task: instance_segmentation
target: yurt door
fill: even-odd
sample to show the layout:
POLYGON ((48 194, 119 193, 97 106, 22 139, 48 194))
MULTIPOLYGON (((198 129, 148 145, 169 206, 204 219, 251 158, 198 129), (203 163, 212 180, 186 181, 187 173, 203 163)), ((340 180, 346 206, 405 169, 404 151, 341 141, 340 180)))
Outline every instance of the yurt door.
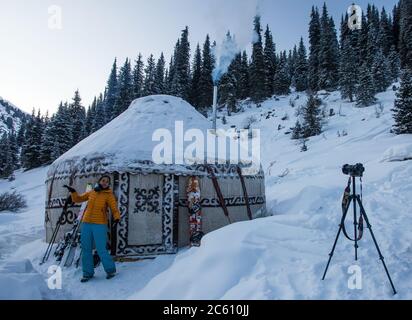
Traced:
POLYGON ((175 252, 173 237, 174 191, 175 180, 173 176, 167 176, 154 174, 144 175, 135 175, 127 174, 122 176, 124 181, 119 184, 128 188, 122 189, 128 193, 123 195, 124 201, 120 203, 123 218, 117 233, 118 237, 118 249, 116 253, 126 255, 152 255, 164 253, 171 253, 175 252))

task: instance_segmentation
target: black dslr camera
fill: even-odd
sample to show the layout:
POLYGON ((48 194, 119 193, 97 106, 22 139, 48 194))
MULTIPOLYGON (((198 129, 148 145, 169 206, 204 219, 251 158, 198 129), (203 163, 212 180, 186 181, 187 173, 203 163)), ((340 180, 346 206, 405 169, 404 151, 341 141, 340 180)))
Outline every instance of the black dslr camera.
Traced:
POLYGON ((363 173, 365 172, 365 167, 360 163, 359 163, 355 165, 351 165, 345 164, 342 169, 343 174, 352 176, 353 177, 363 177, 363 173))

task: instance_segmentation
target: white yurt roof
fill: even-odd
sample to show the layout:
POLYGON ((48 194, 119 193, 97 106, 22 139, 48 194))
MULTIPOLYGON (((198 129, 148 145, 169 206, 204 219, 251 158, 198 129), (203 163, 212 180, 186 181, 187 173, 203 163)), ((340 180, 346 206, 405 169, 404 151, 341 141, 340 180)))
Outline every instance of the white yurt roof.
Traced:
MULTIPOLYGON (((175 139, 175 131, 176 121, 183 122, 183 133, 193 129, 201 130, 206 140, 207 133, 211 128, 212 124, 192 106, 187 102, 180 98, 164 95, 157 95, 136 99, 126 111, 105 126, 82 141, 67 152, 54 162, 50 168, 49 175, 58 168, 67 167, 69 162, 71 168, 75 167, 80 163, 86 163, 96 159, 103 161, 107 170, 123 170, 135 167, 144 161, 152 162, 152 154, 155 147, 159 145, 160 141, 153 141, 153 133, 158 129, 166 129, 173 136, 173 160, 176 152, 183 154, 185 148, 193 141, 188 141, 176 146, 175 139)), ((205 143, 205 154, 203 159, 197 159, 196 163, 202 163, 207 159, 216 158, 217 150, 211 154, 205 143)), ((229 149, 225 161, 230 158, 229 149)))

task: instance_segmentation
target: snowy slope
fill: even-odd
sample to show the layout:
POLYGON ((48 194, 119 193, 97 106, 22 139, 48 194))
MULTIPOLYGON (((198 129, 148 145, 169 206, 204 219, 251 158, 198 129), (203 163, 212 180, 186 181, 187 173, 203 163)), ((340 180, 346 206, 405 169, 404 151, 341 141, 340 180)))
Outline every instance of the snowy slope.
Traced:
MULTIPOLYGON (((307 152, 301 154, 299 145, 286 134, 296 121, 295 110, 306 101, 306 96, 294 94, 266 101, 260 108, 245 103, 245 112, 227 118, 227 127, 236 126, 239 130, 252 115, 257 121, 251 126, 262 130, 262 159, 265 172, 268 207, 273 216, 264 219, 234 224, 205 236, 203 247, 184 250, 175 256, 160 257, 152 261, 119 264, 119 276, 108 283, 105 279, 103 269, 99 269, 95 281, 81 287, 78 281, 82 273, 78 270, 63 270, 63 291, 42 293, 42 297, 85 299, 412 299, 412 234, 411 230, 412 222, 412 161, 403 161, 412 157, 412 140, 410 135, 394 136, 389 132, 392 125, 391 110, 395 96, 392 90, 378 96, 383 109, 379 105, 361 109, 341 100, 338 92, 322 96, 327 116, 332 107, 337 115, 328 118, 323 135, 310 139, 307 152), (326 280, 320 280, 340 222, 341 212, 340 201, 348 178, 341 173, 342 164, 364 162, 366 169, 363 185, 364 205, 399 294, 393 297, 382 266, 367 230, 360 245, 358 265, 362 268, 363 290, 348 289, 348 268, 354 264, 354 244, 341 237, 326 280), (295 102, 295 107, 290 106, 291 100, 295 102), (288 113, 288 120, 281 120, 288 113), (280 124, 284 129, 278 130, 280 124)), ((0 266, 7 260, 29 259, 38 272, 47 278, 47 269, 52 262, 39 268, 38 263, 45 249, 42 232, 43 224, 43 204, 45 192, 42 178, 46 173, 46 168, 18 175, 14 185, 32 199, 29 209, 16 215, 0 213, 0 238, 7 237, 0 245, 0 266)), ((0 193, 10 188, 10 182, 0 182, 0 193)), ((352 222, 349 218, 347 225, 349 231, 352 222)))
POLYGON ((24 117, 27 116, 25 113, 9 102, 0 97, 0 136, 4 133, 8 133, 11 131, 18 132, 24 117))

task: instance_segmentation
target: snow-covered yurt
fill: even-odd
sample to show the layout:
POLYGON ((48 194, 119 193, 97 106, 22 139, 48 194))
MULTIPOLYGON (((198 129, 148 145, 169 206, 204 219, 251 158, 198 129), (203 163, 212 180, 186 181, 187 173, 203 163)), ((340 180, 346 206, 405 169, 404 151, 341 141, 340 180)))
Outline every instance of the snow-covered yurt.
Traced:
MULTIPOLYGON (((180 248, 189 245, 189 216, 186 189, 189 177, 198 177, 201 191, 202 220, 203 230, 205 234, 232 223, 266 216, 264 177, 261 167, 252 174, 241 174, 248 164, 233 164, 229 161, 210 164, 209 153, 205 150, 205 158, 199 157, 189 164, 176 161, 177 154, 181 154, 190 143, 186 141, 180 147, 176 140, 189 130, 196 129, 205 132, 211 128, 211 123, 188 103, 179 98, 163 95, 146 97, 135 100, 125 112, 101 129, 82 141, 54 162, 49 169, 46 184, 46 208, 45 216, 46 238, 49 243, 69 194, 63 185, 71 185, 80 193, 85 192, 87 184, 96 182, 103 173, 111 176, 111 187, 116 196, 122 219, 116 229, 112 228, 110 238, 112 254, 118 256, 151 256, 174 253, 180 248), (154 152, 164 140, 158 138, 156 133, 169 133, 174 143, 172 162, 153 161, 154 152), (220 196, 216 188, 216 180, 220 188, 220 196), (225 199, 222 207, 221 199, 225 199)), ((79 204, 69 206, 61 221, 58 239, 70 230, 80 208, 79 204)))

